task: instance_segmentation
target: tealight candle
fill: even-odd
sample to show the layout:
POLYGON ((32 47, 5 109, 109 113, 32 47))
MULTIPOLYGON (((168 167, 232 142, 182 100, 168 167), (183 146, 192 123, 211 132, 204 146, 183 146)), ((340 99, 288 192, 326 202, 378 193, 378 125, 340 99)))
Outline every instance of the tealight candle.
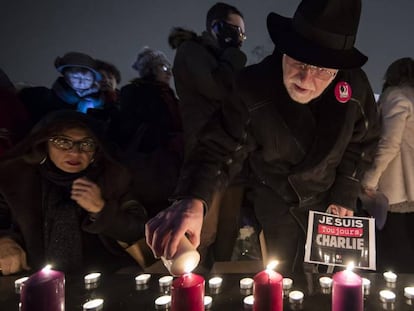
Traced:
POLYGON ((323 288, 330 288, 332 285, 332 278, 325 276, 324 277, 320 277, 319 279, 319 283, 322 289, 323 288))
POLYGON ((83 311, 95 311, 102 310, 103 308, 103 304, 104 300, 102 299, 93 299, 83 304, 83 311))
POLYGON ((369 295, 370 290, 371 282, 370 280, 366 278, 362 278, 363 285, 364 295, 369 295))
POLYGON ((151 274, 141 274, 135 277, 136 285, 143 285, 147 284, 151 277, 151 274))
POLYGON ((396 295, 395 294, 395 293, 389 290, 382 290, 379 292, 380 300, 383 302, 387 303, 391 303, 395 302, 396 295))
POLYGON ((166 287, 171 285, 173 280, 173 277, 171 276, 162 276, 164 277, 159 278, 159 286, 162 287, 166 287))
POLYGON ((292 288, 293 282, 293 280, 289 278, 283 278, 282 282, 283 288, 284 290, 288 290, 292 288))
POLYGON ((289 293, 289 302, 292 303, 296 303, 296 304, 304 302, 303 301, 304 296, 303 292, 296 290, 289 293))
POLYGON ((204 296, 204 308, 206 309, 210 309, 212 305, 213 298, 210 296, 204 296))
POLYGON ((164 310, 168 309, 171 305, 171 296, 167 295, 165 295, 158 297, 155 301, 155 309, 158 310, 164 310))
POLYGON ((254 303, 254 296, 252 295, 248 295, 250 296, 247 296, 243 299, 244 307, 248 309, 251 309, 253 307, 254 303))
POLYGON ((383 275, 386 282, 391 283, 395 283, 397 280, 397 275, 394 273, 390 271, 386 271, 388 272, 384 272, 383 275))
POLYGON ((260 272, 254 276, 254 280, 253 295, 254 299, 253 310, 258 311, 262 310, 275 311, 283 311, 283 284, 282 286, 283 279, 282 275, 272 270, 270 264, 265 271, 260 272))
POLYGON ((253 282, 254 282, 252 278, 242 278, 240 281, 240 289, 251 289, 253 286, 253 282))
POLYGON ((222 284, 223 279, 220 277, 212 277, 214 278, 210 278, 208 282, 209 283, 209 287, 214 289, 219 288, 222 284))
POLYGON ((63 272, 52 270, 50 266, 46 266, 46 267, 29 277, 29 279, 24 282, 21 289, 21 311, 37 310, 48 311, 63 311, 65 307, 65 277, 63 272))
POLYGON ((348 269, 335 273, 333 277, 332 296, 332 311, 363 311, 363 295, 362 278, 351 270, 349 267, 348 269))
POLYGON ((95 273, 91 273, 84 276, 84 281, 85 285, 89 284, 96 283, 100 280, 101 275, 102 274, 97 272, 95 273))
POLYGON ((404 290, 404 296, 409 299, 414 299, 414 287, 405 287, 404 290))
POLYGON ((175 276, 179 276, 189 272, 193 271, 198 264, 200 260, 200 255, 196 249, 186 237, 184 236, 180 241, 175 254, 172 259, 167 259, 162 256, 161 258, 166 268, 167 268, 171 275, 175 276))
POLYGON ((24 282, 28 280, 29 277, 24 277, 20 278, 16 280, 15 281, 15 292, 19 294, 20 294, 21 290, 21 288, 24 282))
POLYGON ((203 277, 199 275, 192 273, 187 273, 178 278, 173 281, 171 291, 171 311, 204 311, 204 287, 205 281, 203 277))

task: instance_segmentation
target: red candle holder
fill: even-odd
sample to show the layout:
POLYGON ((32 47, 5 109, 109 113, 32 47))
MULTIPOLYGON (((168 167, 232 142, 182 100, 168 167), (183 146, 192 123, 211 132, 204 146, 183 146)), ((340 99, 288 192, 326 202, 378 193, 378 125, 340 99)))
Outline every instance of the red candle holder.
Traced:
POLYGON ((192 273, 187 273, 175 279, 173 282, 171 290, 171 311, 204 311, 204 293, 205 281, 203 277, 199 275, 192 273))
POLYGON ((254 297, 253 310, 256 311, 282 311, 283 309, 283 284, 282 286, 283 279, 282 275, 270 269, 265 270, 260 272, 254 276, 253 297, 254 297))

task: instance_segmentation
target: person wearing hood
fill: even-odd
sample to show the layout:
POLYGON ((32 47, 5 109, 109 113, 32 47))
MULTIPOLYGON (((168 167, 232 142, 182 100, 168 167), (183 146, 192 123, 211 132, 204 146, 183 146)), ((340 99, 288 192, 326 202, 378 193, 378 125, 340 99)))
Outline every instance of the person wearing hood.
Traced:
POLYGON ((4 275, 30 269, 36 270, 50 263, 57 269, 70 273, 90 270, 112 272, 131 266, 140 271, 136 263, 120 245, 129 246, 144 237, 144 225, 147 218, 146 211, 132 194, 131 187, 131 177, 127 169, 115 161, 107 151, 100 122, 80 112, 69 110, 60 110, 49 114, 34 127, 27 137, 6 154, 0 163, 0 268, 4 275))
POLYGON ((101 74, 97 71, 97 65, 95 59, 86 54, 78 52, 67 52, 64 56, 56 58, 54 64, 56 69, 61 75, 53 84, 51 89, 44 87, 35 87, 25 88, 20 91, 19 95, 23 103, 25 104, 30 115, 32 126, 45 116, 49 112, 62 109, 66 109, 75 110, 86 114, 90 108, 95 109, 104 109, 104 103, 101 97, 99 82, 102 78, 101 74))
MULTIPOLYGON (((255 215, 263 232, 267 255, 262 257, 265 266, 271 258, 279 260, 278 271, 289 273, 315 267, 304 264, 305 239, 309 210, 328 212, 341 217, 354 215, 358 196, 361 191, 361 178, 371 163, 379 137, 380 129, 379 111, 368 78, 361 68, 368 58, 354 47, 361 11, 361 0, 302 0, 291 19, 272 12, 267 16, 267 28, 275 47, 273 53, 257 64, 246 67, 237 77, 233 101, 222 108, 220 122, 209 124, 196 147, 185 164, 174 196, 178 201, 146 224, 146 240, 157 256, 165 254, 168 259, 175 254, 178 242, 186 234, 194 245, 198 245, 205 211, 209 209, 213 192, 224 187, 245 163, 248 167, 250 184, 252 189, 255 215)), ((330 263, 337 265, 340 258, 332 257, 330 263)))
MULTIPOLYGON (((176 90, 180 100, 180 106, 183 123, 185 154, 189 154, 196 144, 205 125, 216 118, 222 106, 226 106, 233 87, 235 75, 245 66, 247 58, 241 49, 243 43, 246 38, 245 31, 244 17, 240 10, 234 6, 219 1, 209 9, 206 15, 205 30, 199 35, 192 31, 179 27, 173 28, 169 38, 169 45, 176 50, 173 68, 173 72, 176 90)), ((232 221, 238 218, 243 192, 239 178, 238 181, 225 190, 217 191, 214 195, 213 203, 206 217, 203 228, 202 241, 199 250, 207 266, 214 260, 226 261, 230 260, 232 251, 227 238, 231 240, 237 236, 238 230, 238 221, 232 221), (220 241, 216 240, 217 230, 224 230, 223 237, 220 241), (224 200, 228 208, 224 211, 219 208, 224 200), (226 219, 230 219, 236 226, 229 226, 226 219), (223 227, 219 223, 219 219, 223 219, 223 227)))

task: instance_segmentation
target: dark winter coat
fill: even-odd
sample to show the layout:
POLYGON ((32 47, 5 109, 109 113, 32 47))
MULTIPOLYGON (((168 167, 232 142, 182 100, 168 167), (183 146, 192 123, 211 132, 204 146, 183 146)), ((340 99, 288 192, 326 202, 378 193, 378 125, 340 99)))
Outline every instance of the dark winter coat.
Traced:
MULTIPOLYGON (((323 211, 327 208, 328 204, 337 204, 355 211, 357 198, 360 188, 360 178, 372 159, 379 135, 379 116, 371 88, 364 72, 360 69, 338 72, 337 76, 323 94, 306 105, 294 102, 289 96, 283 84, 281 54, 275 53, 256 65, 249 66, 239 75, 235 91, 240 98, 231 105, 223 105, 221 122, 212 122, 206 130, 199 148, 193 154, 185 166, 176 193, 178 198, 192 196, 209 202, 215 189, 223 186, 240 168, 244 160, 248 161, 252 179, 258 184, 270 189, 288 206, 306 207, 323 211), (352 98, 346 103, 339 102, 334 95, 334 87, 340 81, 347 81, 352 89, 352 98)), ((269 203, 269 211, 278 207, 269 203)))
POLYGON ((170 45, 177 49, 173 66, 173 72, 176 89, 180 102, 181 112, 183 120, 184 136, 186 147, 186 153, 190 150, 196 142, 199 132, 204 126, 218 111, 232 89, 235 74, 244 67, 246 61, 246 57, 243 52, 236 48, 230 47, 224 50, 220 49, 216 40, 209 33, 205 32, 199 37, 193 32, 185 30, 181 28, 175 28, 169 38, 170 45))

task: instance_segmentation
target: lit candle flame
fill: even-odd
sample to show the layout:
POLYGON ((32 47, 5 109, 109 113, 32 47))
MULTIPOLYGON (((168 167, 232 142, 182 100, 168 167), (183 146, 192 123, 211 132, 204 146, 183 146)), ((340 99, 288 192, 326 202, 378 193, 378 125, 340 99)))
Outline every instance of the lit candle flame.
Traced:
POLYGON ((355 266, 354 267, 354 262, 350 262, 347 266, 346 270, 348 271, 352 271, 353 270, 355 266))
POLYGON ((50 271, 52 267, 50 264, 47 264, 42 270, 46 272, 50 271))
POLYGON ((277 260, 273 260, 275 261, 272 261, 267 265, 266 270, 271 270, 275 269, 279 262, 277 260))

